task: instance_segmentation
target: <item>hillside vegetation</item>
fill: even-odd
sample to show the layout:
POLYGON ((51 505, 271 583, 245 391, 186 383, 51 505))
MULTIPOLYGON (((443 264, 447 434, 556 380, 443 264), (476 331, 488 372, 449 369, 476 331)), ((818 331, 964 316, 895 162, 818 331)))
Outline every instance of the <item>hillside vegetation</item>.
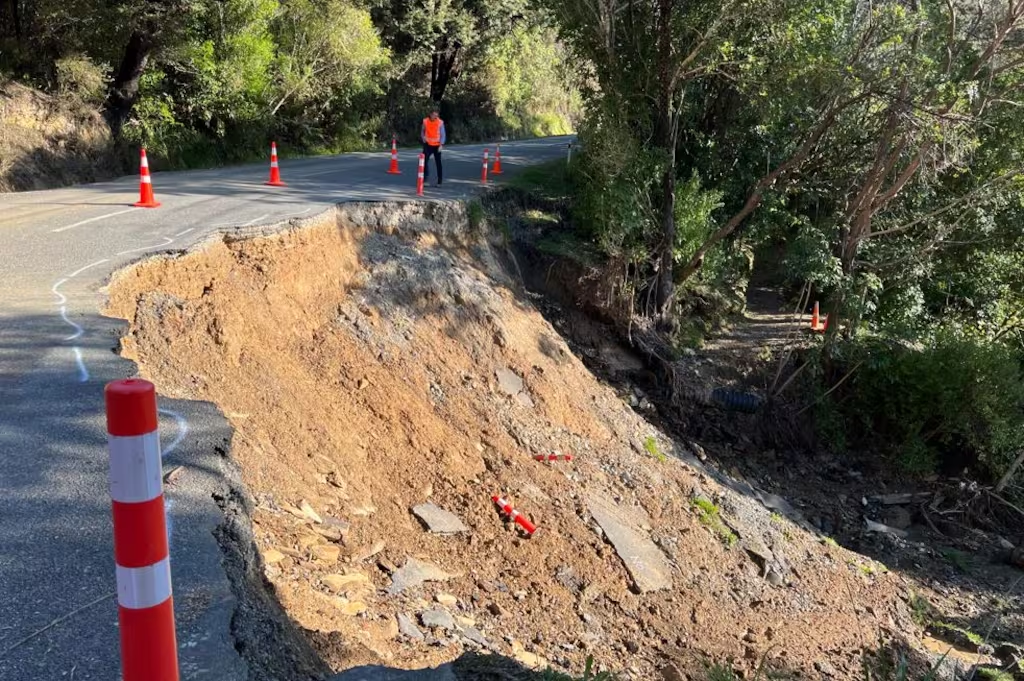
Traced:
MULTIPOLYGON (((1024 317, 1024 238, 1021 194, 1024 108, 1024 2, 796 0, 706 2, 568 0, 554 9, 564 42, 585 62, 591 75, 580 137, 585 152, 578 154, 557 198, 569 198, 575 240, 562 252, 598 258, 617 279, 616 301, 631 313, 632 338, 664 363, 700 338, 742 295, 750 278, 787 291, 790 308, 807 313, 815 300, 829 316, 828 331, 782 357, 768 392, 773 401, 797 402, 790 413, 814 422, 820 447, 870 449, 910 473, 971 471, 994 482, 1010 473, 1024 443, 1024 385, 1021 380, 1024 317), (659 328, 658 336, 636 336, 637 320, 659 328)), ((1012 487, 1012 473, 1000 487, 1012 487)))

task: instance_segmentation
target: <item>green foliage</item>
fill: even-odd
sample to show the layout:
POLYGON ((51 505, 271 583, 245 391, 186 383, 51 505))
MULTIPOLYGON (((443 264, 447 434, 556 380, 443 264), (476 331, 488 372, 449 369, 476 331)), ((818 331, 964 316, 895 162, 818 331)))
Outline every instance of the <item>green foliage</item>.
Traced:
POLYGON ((656 440, 653 436, 646 436, 644 443, 644 448, 647 453, 660 462, 665 462, 667 459, 665 454, 660 449, 656 440))
POLYGON ((539 26, 532 27, 520 26, 495 41, 489 48, 483 65, 482 76, 484 82, 489 83, 496 114, 501 121, 505 131, 515 136, 536 136, 562 135, 572 133, 582 111, 582 102, 578 91, 573 87, 564 48, 558 43, 553 29, 539 26))
POLYGON ((79 55, 62 58, 55 62, 58 89, 61 94, 87 104, 95 106, 100 104, 106 95, 109 68, 104 65, 98 65, 86 56, 79 55))
POLYGON ((1001 474, 1024 437, 1024 378, 1021 374, 1021 355, 1008 347, 988 344, 956 332, 937 332, 925 345, 910 347, 873 338, 852 341, 836 348, 845 367, 858 366, 847 383, 831 395, 828 409, 841 419, 851 443, 879 449, 895 456, 903 467, 914 473, 932 472, 938 463, 963 467, 975 459, 994 476, 1001 474))
POLYGON ((709 500, 702 497, 698 497, 693 500, 692 505, 694 510, 698 515, 699 521, 704 525, 710 529, 730 548, 738 542, 738 536, 722 520, 718 506, 709 500))

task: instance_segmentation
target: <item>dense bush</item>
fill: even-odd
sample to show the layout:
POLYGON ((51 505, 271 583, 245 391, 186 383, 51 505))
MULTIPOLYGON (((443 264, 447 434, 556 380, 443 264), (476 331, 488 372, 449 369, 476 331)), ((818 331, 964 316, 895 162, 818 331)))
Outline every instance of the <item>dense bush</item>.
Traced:
POLYGON ((1014 349, 945 330, 921 345, 885 341, 877 337, 867 337, 836 346, 837 371, 853 371, 849 379, 829 397, 819 415, 829 422, 818 424, 834 436, 840 427, 847 444, 888 453, 908 472, 925 473, 939 469, 958 474, 962 468, 976 464, 998 477, 1024 441, 1024 378, 1021 354, 1014 349))

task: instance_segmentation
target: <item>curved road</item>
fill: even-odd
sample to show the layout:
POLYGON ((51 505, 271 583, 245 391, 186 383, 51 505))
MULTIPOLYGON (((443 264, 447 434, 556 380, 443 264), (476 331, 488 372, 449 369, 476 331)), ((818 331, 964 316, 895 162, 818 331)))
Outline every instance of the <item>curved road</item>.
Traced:
MULTIPOLYGON (((189 247, 213 232, 311 215, 342 201, 415 200, 416 151, 400 152, 401 176, 387 175, 388 154, 360 154, 280 161, 286 188, 266 188, 267 165, 153 175, 159 210, 132 209, 138 194, 138 178, 51 191, 0 195, 0 681, 111 681, 120 678, 116 605, 102 388, 107 381, 135 374, 135 367, 112 352, 123 323, 99 315, 103 285, 114 270, 149 253, 189 247)), ((212 404, 161 399, 161 431, 166 467, 185 465, 181 478, 164 491, 169 507, 172 564, 182 679, 241 680, 249 676, 229 634, 234 603, 212 532, 223 516, 212 498, 225 490, 223 456, 231 436, 212 404)), ((478 192, 482 145, 445 148, 446 186, 427 188, 427 198, 454 199, 478 192)), ((553 138, 502 145, 505 177, 524 165, 563 157, 567 138, 553 138)))

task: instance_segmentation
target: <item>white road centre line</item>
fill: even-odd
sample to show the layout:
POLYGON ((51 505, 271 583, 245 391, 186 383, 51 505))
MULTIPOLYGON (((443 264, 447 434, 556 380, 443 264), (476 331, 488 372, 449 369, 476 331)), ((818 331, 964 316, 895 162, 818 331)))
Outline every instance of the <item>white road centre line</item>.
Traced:
POLYGON ((54 304, 61 305, 66 304, 67 300, 66 297, 58 291, 59 287, 68 281, 68 278, 62 278, 54 284, 51 288, 52 293, 60 299, 54 304))
POLYGON ((91 268, 107 262, 110 260, 105 258, 85 266, 79 269, 72 273, 67 275, 67 279, 71 279, 85 271, 91 268))
POLYGON ((177 238, 185 235, 192 231, 196 228, 192 227, 194 228, 189 228, 178 233, 173 236, 177 238))
POLYGON ((60 313, 65 322, 76 329, 75 333, 62 339, 65 341, 70 341, 79 338, 84 332, 83 328, 78 324, 68 318, 66 306, 61 306, 60 313))
POLYGON ((82 353, 80 348, 76 346, 72 348, 79 372, 79 382, 83 383, 89 381, 90 376, 83 359, 82 353))
POLYGON ((129 249, 116 253, 118 256, 130 253, 149 250, 169 245, 175 240, 170 237, 164 237, 164 243, 158 244, 153 244, 133 249, 129 249))
POLYGON ((134 211, 139 209, 135 207, 92 218, 80 221, 66 226, 51 230, 51 233, 59 233, 87 224, 134 211))

